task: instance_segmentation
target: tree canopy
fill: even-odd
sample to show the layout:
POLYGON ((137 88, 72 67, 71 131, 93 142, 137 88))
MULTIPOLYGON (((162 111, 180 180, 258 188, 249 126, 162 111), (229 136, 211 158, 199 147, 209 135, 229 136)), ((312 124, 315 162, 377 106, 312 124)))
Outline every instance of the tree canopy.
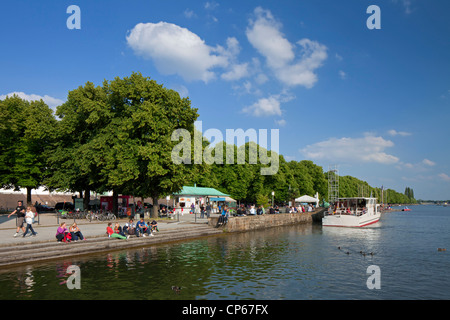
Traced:
MULTIPOLYGON (((199 115, 188 98, 183 98, 176 92, 139 73, 133 73, 128 77, 105 80, 100 87, 89 82, 69 92, 66 102, 58 107, 55 114, 42 100, 29 102, 15 96, 0 100, 0 183, 3 188, 27 188, 31 202, 31 189, 44 185, 51 190, 60 190, 84 193, 86 204, 89 200, 90 191, 102 192, 111 190, 115 199, 121 194, 153 198, 154 208, 153 217, 157 214, 157 202, 159 198, 179 191, 185 185, 196 185, 215 188, 242 202, 264 204, 271 202, 273 191, 275 203, 285 203, 305 194, 313 196, 317 192, 322 199, 327 199, 328 186, 327 175, 323 168, 308 160, 286 162, 285 158, 252 142, 248 142, 239 147, 222 141, 212 146, 200 132, 195 131, 194 124, 199 115), (190 146, 188 154, 183 155, 185 163, 175 163, 172 157, 179 143, 178 137, 172 134, 180 130, 190 137, 200 137, 201 142, 189 140, 190 146), (197 159, 198 151, 202 157, 197 159), (277 160, 271 163, 268 159, 277 160)), ((353 177, 340 177, 340 197, 357 196, 361 187, 380 199, 381 190, 353 177)), ((398 203, 414 202, 414 192, 408 186, 404 195, 390 189, 384 191, 385 202, 398 203)))
POLYGON ((176 143, 171 140, 171 135, 174 130, 182 128, 194 133, 194 121, 198 118, 197 109, 192 108, 189 98, 181 98, 176 91, 168 89, 139 73, 133 73, 130 77, 116 78, 111 81, 104 81, 102 86, 95 87, 91 82, 70 92, 67 101, 57 109, 57 114, 61 119, 58 124, 58 139, 54 146, 55 152, 50 160, 52 167, 59 169, 47 182, 55 188, 78 190, 112 190, 114 196, 121 194, 130 194, 143 197, 152 197, 155 205, 159 197, 178 191, 195 172, 195 167, 187 165, 181 166, 174 164, 171 158, 171 152, 176 143))
POLYGON ((53 112, 42 100, 29 102, 15 95, 0 101, 0 183, 3 188, 12 188, 16 189, 23 188, 27 188, 27 202, 31 202, 31 190, 37 188, 42 185, 45 178, 50 173, 46 164, 46 158, 48 154, 51 143, 54 137, 54 129, 56 121, 53 115, 53 112))

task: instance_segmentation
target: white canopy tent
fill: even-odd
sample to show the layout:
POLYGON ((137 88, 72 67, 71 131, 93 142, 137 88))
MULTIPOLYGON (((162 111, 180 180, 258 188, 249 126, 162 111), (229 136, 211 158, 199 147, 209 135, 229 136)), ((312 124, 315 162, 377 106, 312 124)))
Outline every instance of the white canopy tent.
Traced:
POLYGON ((316 198, 306 195, 304 195, 300 197, 295 199, 295 202, 302 203, 316 203, 316 207, 317 206, 319 205, 319 201, 318 197, 316 198))

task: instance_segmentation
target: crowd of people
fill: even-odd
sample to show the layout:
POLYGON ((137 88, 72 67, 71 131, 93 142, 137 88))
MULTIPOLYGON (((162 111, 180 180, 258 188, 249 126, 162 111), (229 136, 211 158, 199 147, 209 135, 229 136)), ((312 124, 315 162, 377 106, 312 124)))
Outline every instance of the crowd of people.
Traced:
MULTIPOLYGON (((276 214, 282 211, 292 213, 301 213, 314 211, 314 205, 304 205, 292 206, 280 209, 278 206, 271 206, 266 211, 263 206, 248 205, 250 206, 240 205, 235 208, 230 208, 226 205, 218 207, 220 216, 219 215, 218 225, 222 225, 226 224, 230 215, 238 216, 272 214, 276 214)), ((106 228, 106 233, 109 237, 121 239, 128 239, 132 236, 141 237, 154 236, 154 233, 159 231, 156 220, 145 222, 143 216, 135 224, 132 218, 122 227, 117 221, 113 227, 113 222, 109 222, 106 228)), ((33 224, 34 220, 37 216, 36 208, 32 206, 24 207, 22 201, 18 201, 16 209, 8 215, 8 219, 13 214, 17 214, 17 229, 14 237, 18 236, 22 228, 24 238, 30 232, 32 236, 36 236, 37 232, 33 228, 33 224)), ((55 237, 58 242, 68 242, 82 240, 86 240, 76 222, 72 224, 67 228, 66 222, 62 222, 58 228, 55 237)), ((211 208, 201 206, 201 211, 205 216, 209 217, 211 208)))
POLYGON ((307 205, 305 205, 293 206, 289 207, 289 213, 300 213, 311 212, 315 210, 315 206, 311 204, 307 205))
MULTIPOLYGON (((106 233, 109 237, 123 239, 127 239, 131 236, 141 237, 154 236, 154 232, 159 232, 157 220, 145 222, 143 217, 135 224, 132 218, 122 227, 117 221, 114 226, 109 222, 106 228, 106 233)), ((16 223, 17 228, 14 237, 20 236, 20 231, 22 231, 21 237, 26 237, 30 231, 31 235, 36 237, 37 233, 33 228, 34 221, 38 214, 35 206, 23 206, 23 201, 18 201, 18 204, 15 209, 8 216, 9 219, 14 214, 17 216, 16 223)), ((57 229, 55 236, 57 242, 71 242, 87 240, 86 238, 75 221, 68 228, 66 222, 62 222, 57 229)))
MULTIPOLYGON (((106 228, 106 233, 108 237, 113 238, 124 239, 128 239, 132 236, 141 237, 154 236, 154 232, 159 232, 158 225, 156 219, 148 223, 144 221, 144 218, 142 218, 136 223, 131 219, 122 227, 117 221, 113 227, 113 222, 109 222, 106 228)), ((58 228, 55 237, 58 242, 69 242, 81 240, 86 240, 76 223, 72 224, 68 230, 66 222, 62 222, 58 228)))
POLYGON ((218 207, 220 216, 219 215, 218 221, 216 227, 222 226, 226 224, 230 215, 237 216, 247 216, 269 214, 277 214, 283 211, 286 213, 298 213, 311 212, 315 209, 314 205, 304 205, 292 206, 284 208, 281 208, 277 206, 270 206, 267 213, 263 206, 259 206, 251 205, 246 206, 242 204, 235 209, 230 209, 227 205, 218 207))
POLYGON ((109 237, 117 238, 122 239, 129 239, 133 234, 137 237, 141 237, 154 236, 154 232, 159 232, 158 225, 156 219, 148 223, 144 222, 144 218, 140 218, 140 220, 135 224, 132 218, 126 223, 122 228, 119 223, 115 223, 114 229, 112 226, 112 222, 108 223, 107 229, 107 233, 109 237))
MULTIPOLYGON (((230 214, 235 216, 258 215, 267 214, 290 213, 298 213, 311 212, 315 210, 315 206, 311 204, 309 205, 287 206, 288 207, 271 206, 267 209, 264 208, 264 206, 248 205, 247 206, 243 205, 238 206, 236 209, 229 210, 230 214)), ((221 213, 221 209, 220 210, 221 213)))

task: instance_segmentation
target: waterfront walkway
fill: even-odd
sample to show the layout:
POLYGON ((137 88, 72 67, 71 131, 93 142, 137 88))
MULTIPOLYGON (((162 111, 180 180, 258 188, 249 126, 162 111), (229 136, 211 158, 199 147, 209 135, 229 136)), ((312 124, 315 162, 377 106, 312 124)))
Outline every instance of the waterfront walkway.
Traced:
MULTIPOLYGON (((27 236, 23 239, 21 230, 19 236, 15 238, 13 236, 16 230, 16 215, 12 215, 8 220, 7 215, 0 215, 0 247, 17 244, 56 241, 55 234, 60 222, 66 222, 67 230, 74 221, 73 219, 58 219, 55 213, 44 213, 39 216, 39 225, 37 219, 33 225, 34 230, 39 234, 32 238, 30 230, 27 236)), ((179 222, 176 216, 173 220, 165 219, 158 219, 158 227, 160 231, 186 227, 193 227, 197 224, 208 224, 208 219, 198 217, 201 215, 188 214, 180 215, 179 222)), ((90 222, 85 219, 77 219, 76 221, 82 233, 87 239, 105 236, 108 222, 119 222, 122 227, 129 219, 121 219, 113 221, 96 222, 90 222)), ((145 222, 149 222, 149 218, 145 218, 145 222)), ((138 222, 135 219, 134 223, 138 222)))
MULTIPOLYGON (((92 222, 82 219, 76 221, 83 235, 88 240, 68 243, 57 243, 55 236, 59 224, 56 214, 52 213, 40 214, 39 225, 36 221, 32 226, 38 235, 32 237, 30 232, 24 239, 20 230, 19 236, 14 237, 16 229, 16 220, 15 215, 8 219, 6 215, 0 215, 0 265, 7 265, 25 263, 83 254, 140 247, 161 243, 185 240, 222 233, 223 232, 207 225, 208 219, 189 214, 180 215, 179 221, 176 216, 173 220, 166 219, 158 220, 158 232, 152 237, 131 237, 127 240, 106 237, 106 228, 109 221, 99 222, 92 222)), ((66 222, 67 228, 73 223, 73 219, 59 219, 60 222, 66 222)), ((128 219, 116 220, 123 226, 128 219)))

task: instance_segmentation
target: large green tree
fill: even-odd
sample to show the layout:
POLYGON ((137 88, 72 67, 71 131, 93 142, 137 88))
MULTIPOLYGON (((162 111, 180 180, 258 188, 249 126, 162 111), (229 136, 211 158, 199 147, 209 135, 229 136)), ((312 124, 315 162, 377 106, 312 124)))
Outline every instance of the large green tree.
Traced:
POLYGON ((52 170, 52 174, 44 181, 50 189, 68 190, 82 194, 84 193, 84 204, 86 208, 90 199, 90 191, 107 191, 104 181, 100 175, 96 165, 95 157, 99 155, 92 152, 86 145, 92 140, 109 121, 109 108, 107 104, 107 96, 102 87, 96 86, 88 81, 85 85, 69 92, 68 97, 66 102, 57 108, 56 115, 61 119, 57 123, 55 133, 56 138, 52 146, 52 151, 49 155, 48 160, 48 165, 52 170))
POLYGON ((31 190, 37 188, 42 185, 45 178, 49 173, 49 169, 46 163, 46 158, 48 155, 51 144, 54 138, 54 130, 56 123, 53 112, 42 100, 29 102, 15 95, 0 102, 0 183, 2 187, 13 188, 27 188, 27 203, 31 203, 31 190))
MULTIPOLYGON (((152 216, 157 216, 158 198, 179 191, 185 183, 195 175, 196 167, 192 164, 175 164, 171 157, 172 151, 177 142, 171 139, 172 133, 178 129, 187 130, 192 136, 194 131, 194 121, 198 118, 197 109, 191 107, 189 98, 181 98, 176 91, 168 89, 139 73, 132 73, 131 76, 122 78, 117 77, 111 81, 104 80, 102 87, 95 87, 91 82, 70 92, 66 103, 58 109, 58 114, 62 119, 60 128, 69 142, 60 141, 57 146, 63 153, 65 149, 69 155, 76 155, 79 160, 74 160, 70 157, 61 157, 54 162, 64 168, 74 184, 86 182, 88 184, 82 187, 113 191, 113 195, 116 201, 119 193, 153 198, 154 209, 152 216)), ((117 200, 113 209, 117 211, 117 200)))

